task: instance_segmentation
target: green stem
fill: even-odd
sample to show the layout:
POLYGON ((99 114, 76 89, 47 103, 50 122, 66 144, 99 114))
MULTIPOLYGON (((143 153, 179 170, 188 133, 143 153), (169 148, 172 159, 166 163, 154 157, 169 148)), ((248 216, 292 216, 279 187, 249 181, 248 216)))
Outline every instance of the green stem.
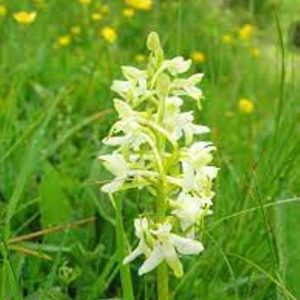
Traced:
MULTIPOLYGON (((164 261, 158 268, 157 273, 157 282, 158 300, 169 300, 169 281, 168 266, 164 261)), ((165 192, 166 176, 164 169, 163 169, 161 173, 161 179, 157 191, 157 195, 156 210, 159 221, 163 221, 166 213, 166 196, 165 192)), ((164 118, 165 108, 165 103, 164 99, 161 99, 160 107, 158 117, 158 123, 162 123, 164 118)), ((164 136, 160 136, 158 143, 159 152, 164 154, 165 149, 165 145, 166 141, 164 136)), ((163 161, 163 158, 160 159, 163 161)), ((164 168, 164 164, 163 167, 164 168)))
POLYGON ((125 236, 123 220, 122 215, 122 198, 121 200, 119 196, 115 202, 112 196, 113 195, 110 195, 112 202, 115 203, 116 213, 116 237, 117 247, 119 252, 118 256, 120 265, 121 280, 123 292, 123 298, 127 300, 134 300, 134 296, 133 292, 131 276, 130 270, 128 265, 123 265, 123 260, 125 256, 126 251, 125 244, 125 236))
POLYGON ((168 268, 166 264, 167 263, 163 263, 158 267, 157 276, 157 282, 158 296, 158 300, 168 300, 169 298, 169 293, 168 274, 168 268))
MULTIPOLYGON (((169 293, 168 276, 169 278, 167 265, 164 261, 158 268, 157 275, 157 282, 158 300, 168 300, 169 298, 169 293)), ((163 220, 165 215, 166 207, 166 201, 164 183, 165 185, 164 177, 163 177, 159 188, 158 191, 156 207, 157 213, 159 220, 163 220)))
POLYGON ((21 300, 22 298, 21 292, 20 292, 17 281, 16 276, 12 267, 8 256, 8 251, 7 246, 4 241, 0 246, 0 252, 3 258, 3 262, 2 267, 0 278, 0 299, 8 299, 11 295, 12 299, 21 300))

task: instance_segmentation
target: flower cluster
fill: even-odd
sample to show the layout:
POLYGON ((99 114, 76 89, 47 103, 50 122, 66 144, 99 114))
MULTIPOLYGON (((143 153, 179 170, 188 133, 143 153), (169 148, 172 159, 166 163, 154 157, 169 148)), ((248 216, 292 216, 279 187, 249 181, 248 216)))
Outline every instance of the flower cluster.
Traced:
POLYGON ((158 36, 154 31, 148 36, 147 45, 150 53, 147 71, 128 66, 121 67, 125 80, 114 80, 112 90, 118 94, 119 98, 114 100, 114 106, 120 119, 112 126, 109 135, 103 140, 104 144, 115 147, 112 153, 100 156, 106 169, 115 176, 113 180, 101 187, 102 191, 110 194, 123 190, 135 188, 146 190, 153 199, 154 205, 134 222, 136 236, 139 240, 137 247, 124 259, 124 263, 128 263, 143 254, 146 258, 139 270, 140 275, 151 271, 161 263, 166 262, 177 277, 183 276, 183 268, 179 258, 183 255, 196 255, 203 251, 204 247, 199 240, 199 234, 204 217, 211 213, 212 199, 214 195, 212 188, 213 181, 216 177, 218 169, 210 164, 213 158, 212 154, 215 149, 211 142, 196 140, 197 137, 209 132, 209 128, 195 123, 193 111, 182 111, 183 102, 190 99, 196 102, 200 108, 203 95, 201 90, 198 86, 204 74, 196 74, 184 79, 181 75, 189 70, 192 61, 179 57, 165 60, 158 36))

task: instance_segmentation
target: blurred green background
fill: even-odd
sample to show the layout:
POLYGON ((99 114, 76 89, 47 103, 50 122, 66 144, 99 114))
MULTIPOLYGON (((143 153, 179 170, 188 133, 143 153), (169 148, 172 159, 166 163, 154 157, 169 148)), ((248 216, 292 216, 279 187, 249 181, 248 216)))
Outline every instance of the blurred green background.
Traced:
MULTIPOLYGON (((300 2, 292 0, 157 0, 147 9, 139 9, 120 0, 99 1, 55 0, 1 0, 0 5, 0 224, 1 242, 0 271, 0 299, 81 299, 116 299, 122 296, 119 274, 118 250, 115 243, 115 214, 110 202, 100 191, 100 184, 107 176, 97 159, 98 154, 106 152, 101 142, 117 115, 111 110, 113 95, 109 88, 113 79, 120 78, 120 65, 134 65, 143 68, 147 56, 145 41, 149 31, 154 30, 160 34, 167 56, 181 55, 194 61, 193 71, 204 72, 205 76, 202 87, 206 97, 203 112, 197 114, 197 121, 212 127, 211 138, 218 148, 216 163, 221 169, 217 184, 214 211, 207 224, 204 239, 206 250, 202 256, 184 259, 186 273, 182 280, 171 279, 172 299, 204 299, 209 300, 228 299, 300 299, 300 239, 299 168, 300 132, 299 118, 300 114, 299 57, 300 31, 300 2), (80 220, 85 220, 83 225, 66 226, 80 220), (26 235, 38 232, 34 238, 26 235)), ((131 192, 123 196, 123 211, 128 240, 133 240, 132 221, 145 205, 139 192, 131 192)), ((139 279, 137 275, 138 261, 132 268, 136 299, 156 299, 154 273, 139 279)))

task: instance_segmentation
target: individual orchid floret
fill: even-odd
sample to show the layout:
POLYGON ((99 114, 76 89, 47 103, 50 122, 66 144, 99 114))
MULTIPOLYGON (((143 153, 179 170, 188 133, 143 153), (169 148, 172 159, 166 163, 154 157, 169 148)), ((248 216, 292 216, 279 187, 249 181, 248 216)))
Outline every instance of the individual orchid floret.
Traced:
POLYGON ((182 237, 171 232, 172 226, 170 223, 158 224, 156 229, 150 229, 149 224, 146 218, 142 219, 136 219, 134 223, 136 230, 136 235, 140 240, 138 245, 124 260, 124 264, 128 263, 143 254, 148 258, 145 261, 139 269, 139 275, 142 275, 151 271, 164 261, 166 261, 169 266, 173 271, 176 277, 181 277, 183 274, 183 268, 178 255, 196 255, 203 251, 204 247, 200 242, 187 238, 182 237))
POLYGON ((146 170, 145 166, 143 161, 134 161, 130 155, 128 162, 121 153, 113 152, 112 154, 104 155, 99 156, 99 159, 103 161, 103 164, 106 169, 116 177, 110 182, 101 187, 102 192, 111 194, 116 192, 127 188, 126 184, 130 182, 130 187, 133 183, 137 186, 141 188, 146 185, 148 185, 149 181, 153 180, 159 175, 155 172, 146 170))
POLYGON ((152 234, 156 237, 156 241, 153 248, 152 252, 140 268, 139 271, 139 275, 142 275, 151 271, 164 261, 168 262, 167 263, 174 273, 176 277, 181 277, 183 274, 183 268, 178 255, 197 255, 204 250, 202 243, 188 238, 185 238, 171 232, 172 228, 172 225, 168 223, 160 224, 157 230, 152 230, 152 234))
POLYGON ((102 191, 108 193, 112 193, 118 191, 124 183, 125 182, 128 175, 129 168, 127 163, 122 155, 117 153, 114 153, 110 155, 105 155, 99 156, 99 159, 101 159, 106 169, 116 176, 113 181, 106 185, 102 186, 102 191))
POLYGON ((136 105, 140 98, 147 98, 150 94, 147 88, 147 76, 146 71, 142 70, 132 67, 128 66, 124 66, 122 69, 124 77, 128 80, 114 80, 111 89, 124 99, 127 102, 136 105))
POLYGON ((171 205, 174 207, 172 214, 178 217, 181 227, 183 231, 189 233, 194 232, 194 226, 198 224, 205 216, 213 212, 208 208, 212 205, 212 200, 208 198, 206 199, 200 198, 184 192, 181 192, 175 202, 174 200, 171 205))
POLYGON ((177 182, 185 192, 192 192, 201 195, 205 192, 206 196, 208 191, 210 195, 215 195, 211 190, 213 181, 216 177, 218 172, 218 168, 211 166, 204 166, 200 168, 196 168, 192 163, 192 162, 187 160, 183 160, 182 163, 182 173, 183 171, 182 178, 177 182))
POLYGON ((166 60, 163 64, 162 68, 164 68, 169 71, 171 75, 175 76, 179 74, 184 73, 188 71, 191 65, 191 60, 184 60, 184 58, 180 56, 178 57, 176 57, 170 60, 166 60))
MULTIPOLYGON (((210 142, 204 141, 194 142, 189 148, 183 148, 181 152, 182 161, 187 161, 194 167, 192 168, 198 169, 211 163, 213 159, 212 152, 216 150, 215 146, 210 142)), ((206 126, 207 130, 210 130, 207 128, 206 126)))
POLYGON ((129 263, 134 260, 139 256, 143 254, 148 258, 151 254, 151 249, 149 245, 147 244, 151 242, 150 239, 151 235, 149 231, 149 223, 147 219, 148 218, 138 218, 134 220, 135 233, 136 237, 140 239, 138 246, 126 257, 124 259, 123 263, 125 264, 129 263), (149 240, 147 243, 147 239, 149 240))
POLYGON ((194 117, 192 111, 186 112, 181 112, 181 107, 183 103, 182 99, 176 96, 172 96, 167 98, 165 102, 165 107, 166 113, 164 117, 164 124, 167 129, 175 140, 179 140, 184 134, 186 144, 191 144, 194 135, 209 133, 209 128, 205 126, 199 125, 194 123, 194 117))
POLYGON ((194 75, 187 79, 178 78, 173 81, 170 86, 170 92, 172 95, 179 96, 184 96, 189 97, 197 101, 199 107, 201 108, 201 101, 203 98, 203 94, 202 90, 198 87, 197 86, 202 80, 204 75, 201 73, 194 75))
POLYGON ((120 100, 114 99, 114 105, 116 110, 119 116, 120 120, 116 122, 112 128, 112 133, 124 132, 124 135, 120 136, 110 136, 104 139, 103 142, 108 145, 112 146, 116 146, 127 145, 133 148, 135 151, 139 149, 142 144, 147 142, 148 139, 152 139, 144 132, 143 126, 141 126, 138 120, 140 113, 135 111, 126 103, 120 100))

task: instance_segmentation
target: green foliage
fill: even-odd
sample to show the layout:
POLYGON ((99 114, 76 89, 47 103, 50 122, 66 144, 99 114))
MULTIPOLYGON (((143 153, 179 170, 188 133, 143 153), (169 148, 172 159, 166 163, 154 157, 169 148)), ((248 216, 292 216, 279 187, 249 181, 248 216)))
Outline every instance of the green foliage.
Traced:
MULTIPOLYGON (((39 207, 41 214, 41 224, 43 228, 47 228, 53 226, 61 224, 66 224, 71 222, 72 209, 68 199, 65 194, 62 188, 63 179, 61 177, 59 173, 55 170, 51 164, 46 162, 44 169, 44 177, 40 186, 40 196, 39 207)), ((46 237, 47 241, 57 243, 62 239, 63 233, 52 236, 46 237)))
MULTIPOLYGON (((180 281, 174 278, 170 280, 172 299, 227 299, 299 299, 299 225, 300 163, 299 118, 299 55, 286 50, 284 83, 281 77, 280 47, 273 14, 266 14, 266 1, 251 1, 257 4, 258 17, 266 20, 264 29, 249 16, 249 1, 243 8, 221 9, 211 1, 155 1, 152 11, 138 11, 131 20, 122 16, 122 10, 125 6, 122 1, 107 1, 111 11, 99 22, 93 22, 90 17, 101 1, 94 0, 90 6, 84 8, 76 1, 44 1, 44 6, 35 1, 9 0, 0 3, 7 6, 7 14, 0 18, 0 123, 0 299, 66 299, 89 300, 118 298, 122 296, 119 257, 115 234, 115 210, 107 197, 100 193, 100 186, 108 177, 97 159, 99 153, 106 153, 101 141, 116 116, 106 109, 112 108, 111 80, 119 77, 121 65, 133 63, 137 54, 146 54, 144 42, 148 32, 155 30, 159 32, 167 56, 182 55, 187 58, 194 50, 206 55, 204 62, 195 64, 194 68, 205 73, 202 87, 205 92, 204 112, 201 118, 195 113, 197 121, 212 128, 211 138, 218 147, 216 164, 221 168, 215 201, 215 209, 203 236, 206 248, 202 256, 184 259, 186 273, 180 281), (63 225, 63 230, 18 243, 13 245, 34 251, 38 256, 29 255, 9 245, 9 239, 46 229, 55 224, 63 225), (37 10, 37 19, 33 24, 25 26, 14 22, 12 14, 21 9, 37 10), (114 26, 119 36, 115 44, 108 44, 98 34, 104 25, 114 26), (56 48, 57 38, 70 33, 71 26, 81 26, 81 34, 72 36, 70 45, 56 48), (251 39, 243 40, 239 37, 240 24, 251 23, 257 29, 251 39), (238 103, 240 98, 246 98, 254 102, 254 110, 250 115, 239 112, 238 103), (66 223, 78 221, 95 215, 95 222, 67 229, 66 223), (61 269, 66 266, 75 272, 62 280, 61 269), (222 43, 224 33, 232 36, 233 44, 222 43), (260 48, 260 56, 253 56, 253 48, 260 48), (43 253, 51 256, 51 262, 40 257, 43 253)), ((124 230, 129 240, 133 240, 132 221, 151 201, 150 196, 139 191, 124 194, 122 200, 124 230)), ((132 267, 133 287, 135 299, 155 300, 155 277, 150 274, 142 278, 137 277, 138 260, 132 267)), ((283 30, 284 46, 288 26, 299 9, 295 1, 285 0, 277 12, 283 30)), ((136 60, 136 66, 143 65, 142 60, 136 60)), ((130 247, 124 238, 125 248, 130 247)))

